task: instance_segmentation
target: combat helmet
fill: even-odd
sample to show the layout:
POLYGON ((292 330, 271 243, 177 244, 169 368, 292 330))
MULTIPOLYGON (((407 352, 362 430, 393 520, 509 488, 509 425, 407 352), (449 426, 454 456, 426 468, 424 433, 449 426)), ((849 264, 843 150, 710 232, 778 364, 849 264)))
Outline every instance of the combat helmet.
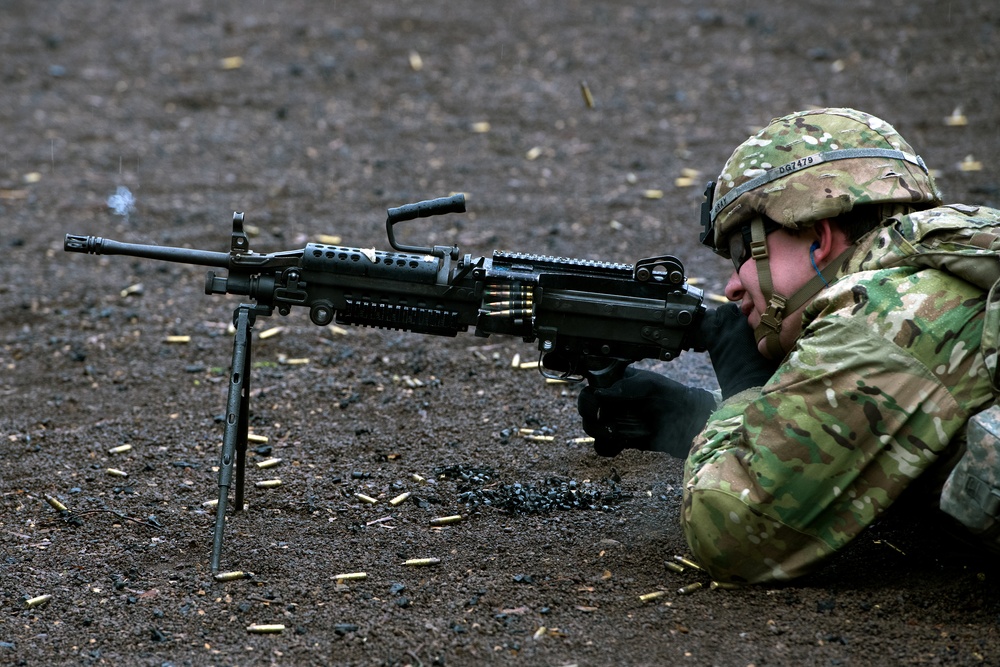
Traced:
POLYGON ((729 159, 715 183, 709 183, 702 211, 702 241, 722 257, 733 257, 728 240, 741 231, 750 240, 751 256, 756 260, 763 293, 770 304, 756 332, 757 340, 766 337, 773 357, 781 352, 776 339, 785 312, 793 312, 820 290, 846 257, 841 257, 796 294, 787 297, 773 292, 767 260, 766 233, 777 228, 805 229, 820 220, 844 215, 860 205, 882 205, 887 216, 901 211, 933 207, 941 203, 940 195, 924 162, 890 124, 869 114, 844 107, 802 111, 773 120, 763 129, 740 145, 729 159))

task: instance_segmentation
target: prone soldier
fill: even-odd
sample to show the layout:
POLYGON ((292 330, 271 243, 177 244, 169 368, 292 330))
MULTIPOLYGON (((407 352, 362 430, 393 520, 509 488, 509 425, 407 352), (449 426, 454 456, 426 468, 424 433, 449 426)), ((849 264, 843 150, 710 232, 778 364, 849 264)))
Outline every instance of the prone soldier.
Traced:
POLYGON ((613 455, 628 447, 659 450, 685 459, 682 525, 693 554, 715 579, 752 583, 791 579, 814 569, 892 507, 928 498, 986 544, 996 545, 1000 507, 1000 448, 994 402, 998 393, 997 338, 1000 333, 1000 211, 980 206, 945 205, 923 160, 888 122, 850 108, 801 111, 775 120, 737 148, 705 195, 702 241, 735 266, 725 291, 732 304, 708 313, 701 331, 721 387, 721 398, 650 371, 633 370, 609 388, 585 387, 577 403, 586 429, 595 438, 598 454, 613 455))

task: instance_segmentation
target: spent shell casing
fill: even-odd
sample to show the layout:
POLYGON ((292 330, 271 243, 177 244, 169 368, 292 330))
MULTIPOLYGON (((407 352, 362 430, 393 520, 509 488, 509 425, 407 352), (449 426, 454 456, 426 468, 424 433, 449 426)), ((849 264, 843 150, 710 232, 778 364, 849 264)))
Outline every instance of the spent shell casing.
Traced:
POLYGON ((703 584, 700 582, 696 582, 680 588, 677 591, 679 594, 686 595, 694 592, 702 588, 703 584))
POLYGON ((419 53, 415 51, 411 51, 409 55, 409 63, 410 67, 413 71, 418 72, 423 69, 423 62, 421 57, 419 53))
POLYGON ((359 493, 354 493, 355 497, 365 503, 370 504, 375 504, 379 501, 372 497, 359 493))
POLYGON ((253 624, 246 627, 247 632, 257 634, 275 634, 282 633, 286 627, 282 624, 253 624))
POLYGON ((279 334, 284 330, 284 326, 278 326, 262 331, 259 335, 259 339, 264 340, 279 334))
POLYGON ((261 444, 265 444, 269 441, 267 436, 250 433, 247 436, 247 441, 261 444))
POLYGON ((571 439, 570 442, 574 444, 592 444, 596 441, 594 437, 587 436, 585 437, 580 437, 571 439))
POLYGON ((335 575, 335 579, 339 581, 352 580, 362 580, 367 578, 367 572, 354 572, 352 573, 347 573, 339 574, 335 575))
POLYGON ((677 563, 669 561, 665 562, 665 567, 670 570, 677 573, 682 573, 686 570, 684 567, 677 563))
POLYGON ((580 84, 581 93, 586 106, 589 110, 594 108, 594 101, 593 96, 586 81, 581 81, 580 84))
POLYGON ((49 602, 53 597, 51 594, 44 594, 34 597, 25 599, 24 603, 26 608, 33 608, 41 606, 49 602))
POLYGON ((189 335, 168 335, 165 339, 167 343, 174 344, 185 344, 190 342, 191 338, 189 335))
POLYGON ((61 512, 68 511, 68 508, 56 498, 50 495, 45 495, 45 499, 50 506, 57 510, 61 512))
POLYGON ((132 450, 132 444, 125 444, 116 447, 110 448, 108 451, 109 454, 115 454, 122 453, 132 450))
POLYGON ((128 478, 128 473, 124 471, 117 469, 113 468, 109 468, 105 471, 110 475, 115 477, 128 478))
POLYGON ((257 462, 256 465, 259 469, 265 469, 273 467, 277 465, 282 462, 282 458, 270 458, 257 462))
POLYGON ((666 595, 666 591, 656 591, 650 593, 644 594, 639 596, 640 601, 644 602, 648 602, 657 599, 666 595))
POLYGON ((703 569, 702 567, 693 561, 685 557, 679 555, 675 555, 674 560, 683 565, 690 567, 699 571, 703 569))
POLYGON ((403 565, 408 566, 426 566, 435 565, 440 563, 440 558, 429 557, 431 558, 425 558, 409 559, 404 561, 403 565))
POLYGON ((431 519, 429 522, 431 526, 439 526, 446 525, 459 522, 463 520, 463 515, 449 515, 451 516, 440 517, 431 519))
POLYGON ((218 499, 211 499, 213 500, 209 500, 202 503, 202 506, 207 508, 210 507, 216 507, 218 504, 218 499))
POLYGON ((129 286, 121 290, 119 294, 123 297, 126 297, 132 294, 142 294, 144 291, 144 286, 142 283, 138 283, 129 286))
POLYGON ((424 477, 416 473, 412 473, 414 474, 411 474, 411 478, 414 482, 421 483, 425 482, 426 481, 424 477))
POLYGON ((729 590, 740 588, 739 584, 728 582, 724 582, 712 581, 709 586, 710 590, 714 590, 718 589, 729 590))
POLYGON ((260 488, 276 488, 282 485, 282 481, 279 479, 272 479, 266 480, 259 481, 255 483, 255 487, 260 488))
POLYGON ((407 491, 400 494, 389 501, 389 505, 396 506, 407 500, 411 496, 411 492, 407 491))
POLYGON ((214 579, 221 582, 232 581, 250 578, 250 573, 242 571, 230 571, 228 572, 224 572, 214 575, 214 579))
POLYGON ((524 435, 523 438, 530 441, 541 442, 551 442, 555 440, 555 436, 549 435, 524 435))

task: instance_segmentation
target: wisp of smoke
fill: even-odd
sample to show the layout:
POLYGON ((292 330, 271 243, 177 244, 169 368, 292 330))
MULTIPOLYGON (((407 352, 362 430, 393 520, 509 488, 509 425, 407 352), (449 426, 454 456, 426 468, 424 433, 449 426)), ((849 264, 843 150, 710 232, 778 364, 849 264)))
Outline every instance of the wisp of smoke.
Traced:
POLYGON ((135 199, 129 189, 123 186, 118 186, 115 194, 110 196, 107 201, 107 204, 112 210, 115 215, 127 217, 135 208, 135 199))

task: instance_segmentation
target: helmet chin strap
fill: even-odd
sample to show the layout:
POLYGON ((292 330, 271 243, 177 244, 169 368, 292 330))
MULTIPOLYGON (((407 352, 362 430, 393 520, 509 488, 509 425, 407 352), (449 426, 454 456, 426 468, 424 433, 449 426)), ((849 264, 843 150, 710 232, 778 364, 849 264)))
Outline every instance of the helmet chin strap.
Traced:
POLYGON ((758 217, 751 222, 751 257, 755 260, 761 292, 767 301, 767 307, 754 331, 755 339, 757 343, 764 339, 769 356, 775 360, 782 360, 787 352, 780 343, 780 330, 786 314, 794 312, 810 300, 832 281, 837 272, 853 251, 853 246, 849 247, 832 261, 821 271, 817 268, 816 275, 790 297, 775 292, 771 275, 766 240, 765 226, 762 218, 758 217))

